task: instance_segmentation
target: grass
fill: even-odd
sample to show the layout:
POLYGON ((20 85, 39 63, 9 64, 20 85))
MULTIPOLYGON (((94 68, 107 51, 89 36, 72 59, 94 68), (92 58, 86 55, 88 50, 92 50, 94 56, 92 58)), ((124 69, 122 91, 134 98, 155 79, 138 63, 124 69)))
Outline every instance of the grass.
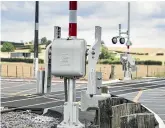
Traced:
MULTIPOLYGON (((150 54, 148 55, 131 55, 135 58, 139 58, 141 60, 149 60, 160 61, 165 62, 165 55, 164 56, 156 56, 155 54, 158 52, 164 52, 164 55, 165 53, 165 49, 159 48, 132 48, 131 47, 130 52, 145 53, 146 53, 146 52, 150 54)), ((122 47, 118 47, 114 48, 116 47, 112 47, 108 49, 112 50, 125 51, 126 51, 126 48, 124 47, 120 48, 122 47)), ((44 59, 45 57, 45 49, 42 49, 41 53, 39 53, 39 57, 40 59, 44 59)), ((6 58, 9 57, 10 54, 1 52, 0 55, 6 58)), ((15 52, 28 52, 29 50, 30 49, 26 49, 22 50, 15 50, 15 52)))
POLYGON ((150 60, 161 61, 165 61, 165 56, 158 56, 144 55, 131 55, 135 58, 139 58, 141 60, 150 60))
POLYGON ((159 78, 165 77, 165 72, 163 73, 158 73, 154 76, 157 77, 161 77, 159 78))
MULTIPOLYGON (((131 52, 144 53, 148 53, 152 55, 156 53, 161 52, 165 53, 165 49, 163 48, 133 48, 131 47, 129 51, 131 52)), ((107 49, 112 50, 121 51, 126 52, 127 51, 126 47, 110 47, 107 49)))

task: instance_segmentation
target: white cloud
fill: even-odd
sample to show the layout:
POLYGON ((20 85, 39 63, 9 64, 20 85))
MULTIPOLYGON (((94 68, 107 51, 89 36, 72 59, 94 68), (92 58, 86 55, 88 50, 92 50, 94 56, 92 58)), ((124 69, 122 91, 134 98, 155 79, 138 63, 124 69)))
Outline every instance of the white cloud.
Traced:
POLYGON ((6 6, 4 5, 6 4, 1 3, 1 10, 3 11, 7 11, 8 10, 6 6))
MULTIPOLYGON (((122 23, 123 32, 127 27, 127 2, 79 2, 78 7, 78 37, 81 38, 85 38, 89 44, 94 43, 94 27, 99 24, 102 28, 102 38, 107 45, 115 47, 113 46, 110 39, 118 34, 118 23, 122 23), (84 9, 86 15, 82 14, 84 9), (86 14, 89 13, 89 15, 86 14)), ((165 11, 165 2, 131 2, 131 39, 133 43, 133 47, 165 47, 164 38, 165 40, 165 30, 156 28, 157 25, 161 25, 165 24, 165 18, 158 17, 160 18, 150 17, 153 15, 159 14, 165 11)), ((40 38, 45 36, 49 39, 53 40, 53 26, 57 25, 62 27, 62 37, 65 38, 68 36, 68 30, 69 16, 66 14, 69 12, 68 7, 68 2, 41 2, 40 11, 40 22, 39 29, 40 27, 39 36, 40 38)), ((20 42, 20 40, 29 41, 34 39, 34 21, 30 22, 16 21, 9 21, 5 19, 2 26, 2 40, 16 41, 20 42)), ((34 2, 25 2, 24 9, 20 8, 19 9, 24 10, 25 16, 28 11, 33 15, 34 7, 34 2)), ((18 9, 19 4, 16 4, 16 2, 12 2, 12 4, 9 1, 6 7, 10 10, 10 8, 18 9), (11 6, 14 3, 15 6, 11 6)), ((121 46, 119 43, 117 46, 121 46)))

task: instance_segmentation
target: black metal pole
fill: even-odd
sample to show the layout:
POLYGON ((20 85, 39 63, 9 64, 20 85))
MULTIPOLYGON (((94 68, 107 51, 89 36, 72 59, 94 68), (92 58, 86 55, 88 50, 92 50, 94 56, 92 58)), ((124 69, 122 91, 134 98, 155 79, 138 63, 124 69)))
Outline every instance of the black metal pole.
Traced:
POLYGON ((35 33, 34 38, 34 75, 37 79, 38 62, 38 37, 39 31, 38 33, 39 25, 39 1, 36 1, 35 4, 35 31, 34 35, 35 33))
POLYGON ((64 88, 65 98, 65 102, 69 101, 68 100, 67 96, 68 97, 67 89, 68 91, 67 87, 68 83, 67 81, 68 79, 64 77, 64 88))

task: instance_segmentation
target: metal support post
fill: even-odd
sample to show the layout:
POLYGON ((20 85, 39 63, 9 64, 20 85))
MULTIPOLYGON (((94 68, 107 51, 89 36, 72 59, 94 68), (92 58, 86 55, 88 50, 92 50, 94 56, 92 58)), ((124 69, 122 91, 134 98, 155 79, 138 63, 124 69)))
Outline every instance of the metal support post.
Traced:
POLYGON ((130 41, 130 2, 128 2, 128 41, 130 41))
POLYGON ((121 37, 121 24, 119 24, 119 37, 121 37))
MULTIPOLYGON (((51 54, 52 50, 51 47, 53 42, 46 47, 45 58, 45 80, 44 89, 44 93, 50 93, 51 91, 51 82, 52 78, 51 71, 51 65, 52 67, 51 62, 51 54)), ((54 26, 54 39, 61 38, 61 27, 58 26, 54 26)))
MULTIPOLYGON (((126 68, 126 69, 124 73, 124 80, 131 80, 131 72, 129 68, 129 63, 127 59, 126 68)), ((128 2, 128 31, 127 32, 128 38, 127 42, 131 41, 130 40, 130 2, 128 2)), ((127 56, 129 53, 129 46, 127 46, 127 56)))
POLYGON ((35 6, 35 31, 34 35, 35 33, 34 38, 34 61, 33 59, 34 73, 33 71, 34 78, 37 78, 38 64, 38 37, 39 23, 39 1, 36 1, 35 6))
POLYGON ((45 75, 45 71, 43 70, 39 71, 38 70, 37 81, 37 94, 43 94, 44 92, 44 81, 45 77, 44 79, 45 75))
POLYGON ((87 93, 92 96, 92 95, 96 94, 96 83, 95 79, 96 75, 96 71, 95 70, 96 66, 99 56, 100 52, 101 40, 101 27, 99 26, 95 26, 95 43, 92 45, 88 51, 88 61, 89 59, 88 64, 89 68, 88 69, 88 75, 89 73, 88 78, 87 93))
POLYGON ((67 78, 64 77, 64 88, 65 98, 65 102, 69 101, 68 100, 68 95, 67 90, 68 92, 67 85, 67 78))
POLYGON ((76 101, 76 97, 75 86, 75 79, 68 79, 68 91, 69 89, 68 94, 68 102, 75 102, 76 101))

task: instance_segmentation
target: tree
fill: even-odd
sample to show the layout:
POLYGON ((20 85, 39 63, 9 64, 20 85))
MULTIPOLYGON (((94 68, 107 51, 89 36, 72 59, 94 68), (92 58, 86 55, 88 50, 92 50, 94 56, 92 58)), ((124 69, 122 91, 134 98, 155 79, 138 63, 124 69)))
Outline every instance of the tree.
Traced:
POLYGON ((11 52, 14 52, 15 50, 15 48, 13 44, 8 42, 5 42, 2 47, 1 50, 3 52, 9 52, 7 53, 11 52))
POLYGON ((50 40, 48 40, 46 44, 46 47, 51 43, 53 42, 50 40))
POLYGON ((44 37, 42 38, 41 39, 41 44, 46 44, 47 43, 47 39, 48 38, 44 37))
POLYGON ((31 40, 29 43, 30 44, 32 44, 31 40))
MULTIPOLYGON (((34 45, 30 45, 30 47, 29 52, 34 53, 34 45)), ((38 53, 41 53, 42 50, 40 46, 38 46, 38 53)))
POLYGON ((105 45, 104 41, 101 41, 101 45, 105 45))
POLYGON ((106 46, 102 45, 101 48, 101 53, 99 57, 99 59, 109 59, 114 60, 115 58, 115 56, 110 52, 106 46))

